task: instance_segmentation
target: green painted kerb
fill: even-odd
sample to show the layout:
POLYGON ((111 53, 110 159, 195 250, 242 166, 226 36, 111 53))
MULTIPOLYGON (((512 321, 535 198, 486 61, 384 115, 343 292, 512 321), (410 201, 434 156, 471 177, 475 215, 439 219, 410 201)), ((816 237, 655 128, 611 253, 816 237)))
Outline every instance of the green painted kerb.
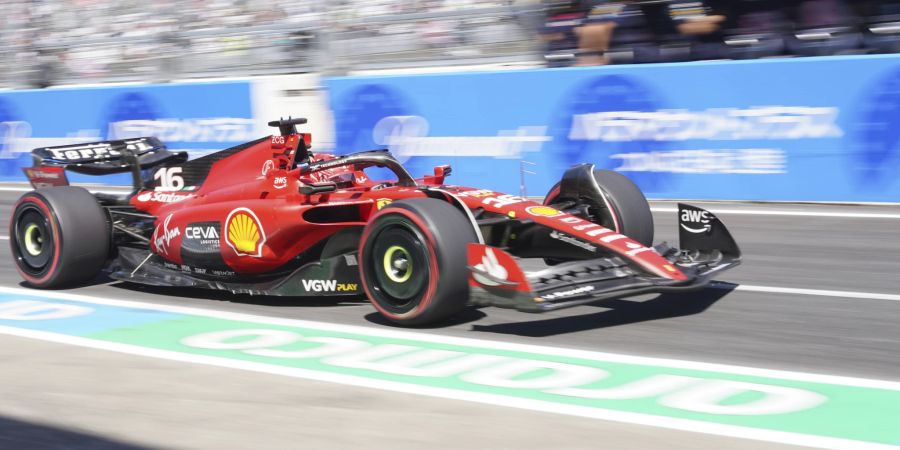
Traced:
POLYGON ((900 394, 897 390, 857 387, 708 371, 679 369, 467 346, 442 344, 402 339, 191 316, 88 335, 96 339, 184 353, 199 354, 321 372, 470 392, 484 393, 570 405, 804 434, 888 444, 900 444, 900 394))

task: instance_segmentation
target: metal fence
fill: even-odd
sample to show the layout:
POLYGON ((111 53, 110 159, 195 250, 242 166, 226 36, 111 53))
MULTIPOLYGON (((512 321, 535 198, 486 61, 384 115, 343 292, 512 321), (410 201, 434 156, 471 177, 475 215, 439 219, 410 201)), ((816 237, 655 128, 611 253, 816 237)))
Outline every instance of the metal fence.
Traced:
MULTIPOLYGON (((218 27, 185 27, 170 17, 162 22, 165 26, 151 27, 150 32, 133 35, 124 32, 116 36, 74 36, 58 33, 51 38, 29 39, 22 36, 40 36, 44 31, 34 24, 5 26, 0 31, 0 57, 5 63, 0 66, 0 87, 19 88, 78 83, 143 81, 156 82, 190 78, 314 72, 337 74, 355 70, 486 63, 533 62, 538 60, 536 29, 540 21, 538 7, 512 3, 500 6, 489 3, 443 11, 389 13, 390 9, 364 13, 345 8, 332 10, 325 8, 314 13, 261 25, 218 27)), ((150 20, 146 16, 131 20, 150 20)))

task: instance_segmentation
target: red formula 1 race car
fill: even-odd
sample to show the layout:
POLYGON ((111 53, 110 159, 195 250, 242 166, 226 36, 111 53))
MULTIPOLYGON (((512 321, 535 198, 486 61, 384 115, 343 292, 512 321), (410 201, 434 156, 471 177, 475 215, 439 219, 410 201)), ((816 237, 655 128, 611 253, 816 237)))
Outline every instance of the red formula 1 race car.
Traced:
POLYGON ((436 323, 471 305, 486 305, 540 312, 641 293, 698 289, 708 283, 710 276, 740 263, 740 251, 725 226, 710 212, 687 205, 679 205, 680 250, 662 244, 652 247, 654 228, 648 202, 636 186, 623 175, 584 164, 572 166, 541 203, 489 190, 445 184, 450 166, 435 167, 433 175, 414 179, 386 149, 337 156, 309 152, 310 136, 295 130, 305 119, 271 121, 280 133, 189 161, 186 154, 169 152, 155 137, 35 149, 35 166, 24 170, 37 189, 20 197, 9 226, 13 256, 20 275, 34 288, 53 288, 77 285, 106 271, 112 279, 149 285, 208 288, 241 293, 288 296, 364 296, 390 321, 409 326, 436 323), (135 189, 128 195, 93 194, 67 183, 65 170, 90 174, 131 172, 135 189), (534 273, 524 273, 516 258, 543 258, 547 268, 534 273), (389 181, 369 178, 378 167, 394 173, 389 181))

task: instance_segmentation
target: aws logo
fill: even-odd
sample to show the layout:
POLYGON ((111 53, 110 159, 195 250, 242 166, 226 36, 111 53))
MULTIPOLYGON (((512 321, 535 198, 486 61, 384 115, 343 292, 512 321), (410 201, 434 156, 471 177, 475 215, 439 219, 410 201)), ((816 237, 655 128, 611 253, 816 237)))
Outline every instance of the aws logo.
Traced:
POLYGON ((229 213, 225 221, 226 225, 225 238, 227 244, 240 256, 247 256, 260 257, 266 240, 265 232, 257 216, 249 208, 237 208, 229 213))
POLYGON ((708 232, 712 229, 711 221, 714 217, 708 211, 702 210, 683 209, 680 217, 681 221, 680 226, 685 230, 691 233, 696 233, 696 234, 708 232))

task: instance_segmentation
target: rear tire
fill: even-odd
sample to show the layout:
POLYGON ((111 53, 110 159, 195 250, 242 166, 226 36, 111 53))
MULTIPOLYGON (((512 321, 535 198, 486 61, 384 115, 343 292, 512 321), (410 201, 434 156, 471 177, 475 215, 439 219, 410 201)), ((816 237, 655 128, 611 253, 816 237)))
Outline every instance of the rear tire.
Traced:
POLYGON ((459 312, 467 306, 469 297, 467 260, 467 244, 477 240, 472 226, 459 210, 447 203, 438 199, 422 198, 391 203, 376 214, 363 231, 359 252, 361 282, 370 301, 387 320, 405 326, 420 326, 442 321, 459 312))
POLYGON ((92 194, 82 188, 68 186, 41 189, 27 193, 16 203, 9 227, 11 249, 17 269, 26 282, 33 287, 50 289, 74 285, 88 281, 96 277, 106 264, 110 253, 110 232, 106 214, 92 194))
POLYGON ((544 203, 548 205, 567 201, 571 201, 581 204, 587 203, 591 210, 596 212, 593 222, 629 237, 648 247, 653 245, 654 231, 654 222, 648 201, 641 191, 629 178, 615 171, 595 169, 592 177, 606 198, 589 198, 569 199, 559 198, 560 182, 553 186, 545 198, 544 203))

